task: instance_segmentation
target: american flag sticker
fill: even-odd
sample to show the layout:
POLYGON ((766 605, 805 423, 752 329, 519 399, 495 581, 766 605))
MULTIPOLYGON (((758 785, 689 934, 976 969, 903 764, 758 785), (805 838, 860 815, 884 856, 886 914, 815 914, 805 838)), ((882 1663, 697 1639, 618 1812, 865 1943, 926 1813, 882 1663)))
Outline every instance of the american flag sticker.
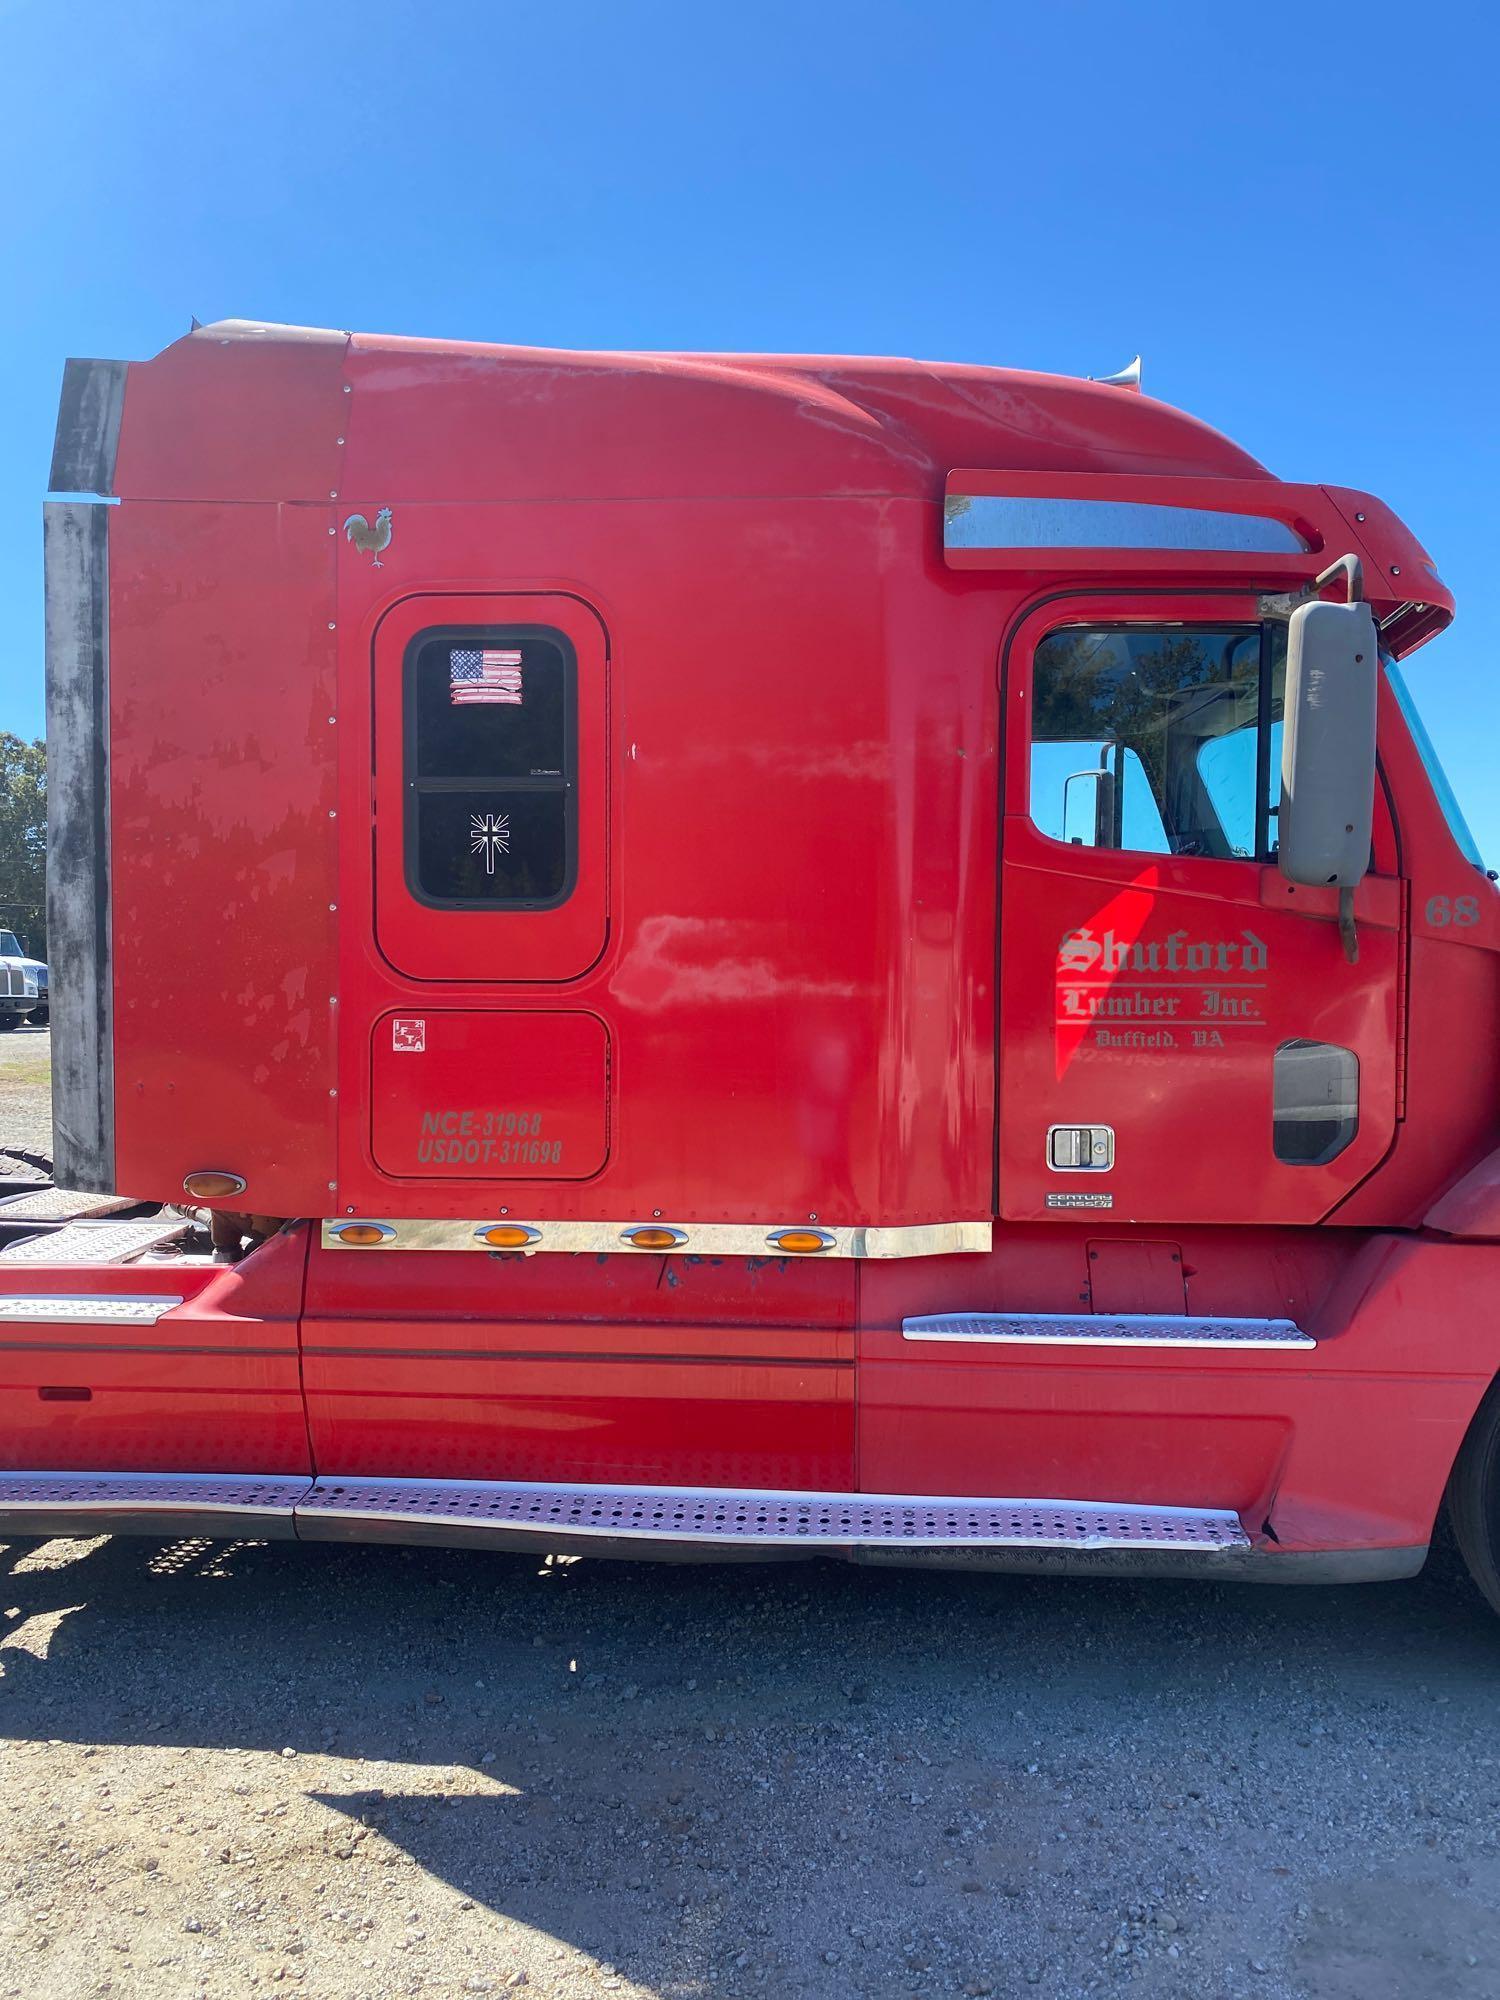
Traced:
POLYGON ((451 649, 450 654, 449 683, 450 701, 453 705, 499 704, 522 705, 522 656, 519 649, 451 649))

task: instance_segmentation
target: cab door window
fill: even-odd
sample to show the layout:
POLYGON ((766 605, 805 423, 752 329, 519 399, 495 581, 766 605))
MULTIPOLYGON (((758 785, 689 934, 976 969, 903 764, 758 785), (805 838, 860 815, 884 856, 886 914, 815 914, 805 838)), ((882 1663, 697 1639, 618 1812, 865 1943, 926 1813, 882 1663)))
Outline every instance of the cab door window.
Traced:
POLYGON ((1267 624, 1215 629, 1180 626, 1095 626, 1062 628, 1041 640, 1034 657, 1030 817, 1043 832, 1068 844, 1178 855, 1269 860, 1274 854, 1285 649, 1285 626, 1267 624))

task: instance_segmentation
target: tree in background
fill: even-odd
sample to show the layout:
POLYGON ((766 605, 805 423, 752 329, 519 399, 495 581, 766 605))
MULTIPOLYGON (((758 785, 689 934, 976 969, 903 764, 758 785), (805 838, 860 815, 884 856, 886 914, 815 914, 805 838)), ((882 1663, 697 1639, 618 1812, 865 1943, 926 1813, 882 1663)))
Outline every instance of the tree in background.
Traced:
POLYGON ((15 929, 29 954, 44 960, 47 956, 45 892, 47 827, 45 742, 28 742, 10 732, 0 732, 0 927, 15 929))

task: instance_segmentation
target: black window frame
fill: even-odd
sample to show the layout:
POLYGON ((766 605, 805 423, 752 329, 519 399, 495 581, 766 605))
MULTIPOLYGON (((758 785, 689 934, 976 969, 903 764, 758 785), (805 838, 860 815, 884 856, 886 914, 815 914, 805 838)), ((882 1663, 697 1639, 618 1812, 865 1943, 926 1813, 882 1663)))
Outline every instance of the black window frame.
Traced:
MULTIPOLYGON (((1046 630, 1032 646, 1029 668, 1028 817, 1035 832, 1059 845, 1033 816, 1030 789, 1031 748, 1039 742, 1068 740, 1037 737, 1035 730, 1038 703, 1035 683, 1037 660, 1048 640, 1063 633, 1079 631, 1128 634, 1206 631, 1227 636, 1258 637, 1254 825, 1255 852, 1249 856, 1200 856, 1169 851, 1175 859, 1239 860, 1258 867, 1274 863, 1278 852, 1272 824, 1278 815, 1270 797, 1272 731, 1277 718, 1271 714, 1274 697, 1275 658, 1274 633, 1279 629, 1285 638, 1286 622, 1275 618, 1160 620, 1115 617, 1098 620, 1084 618, 1064 620, 1046 630)), ((1123 816, 1123 786, 1115 785, 1115 818, 1118 823, 1123 816)), ((1127 848, 1117 841, 1114 845, 1088 851, 1134 853, 1152 851, 1127 848)))
POLYGON ((576 650, 567 634, 555 626, 530 624, 443 624, 424 627, 408 640, 402 661, 403 769, 403 867, 406 890, 418 904, 435 910, 500 916, 553 910, 564 905, 576 890, 578 872, 578 664, 576 650), (435 642, 450 642, 467 650, 525 645, 539 640, 555 646, 562 659, 563 756, 561 776, 466 775, 454 777, 421 776, 418 770, 418 711, 416 665, 423 649, 435 642), (423 888, 419 874, 417 800, 424 794, 486 791, 562 794, 564 802, 564 873, 561 891, 549 898, 494 899, 434 896, 423 888))

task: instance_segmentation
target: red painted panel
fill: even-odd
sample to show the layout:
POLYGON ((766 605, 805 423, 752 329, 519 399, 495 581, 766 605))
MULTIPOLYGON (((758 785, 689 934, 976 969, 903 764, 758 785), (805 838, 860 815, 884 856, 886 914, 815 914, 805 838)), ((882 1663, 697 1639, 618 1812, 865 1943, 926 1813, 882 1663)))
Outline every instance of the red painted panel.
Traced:
POLYGON ((347 337, 330 332, 299 339, 239 331, 233 323, 231 329, 205 328, 172 344, 152 361, 133 363, 128 372, 113 490, 126 499, 335 503, 339 499, 348 408, 342 385, 347 337))
POLYGON ((854 1482, 853 1269, 785 1260, 382 1252, 368 1257, 314 1247, 310 1264, 304 1366, 315 1459, 323 1472, 852 1489, 854 1482))
POLYGON ((1419 755, 1390 687, 1382 685, 1379 720, 1382 765, 1396 802, 1402 870, 1407 879, 1411 937, 1405 1013, 1405 1113, 1386 1162, 1338 1211, 1341 1223, 1418 1225, 1435 1197, 1500 1143, 1500 1037, 1492 1029, 1500 1015, 1500 893, 1461 853, 1423 771, 1419 755), (1475 923, 1455 925, 1451 917, 1459 897, 1471 897, 1475 923))
POLYGON ((124 502, 111 516, 110 806, 117 1185, 130 1194, 174 1200, 191 1170, 230 1169, 247 1180, 243 1207, 273 1216, 319 1213, 333 1172, 335 842, 333 541, 318 509, 124 502))
POLYGON ((622 499, 662 501, 686 497, 907 496, 935 502, 949 466, 978 463, 1057 470, 1255 476, 1257 461, 1209 426, 1154 400, 1059 376, 911 360, 804 356, 573 353, 360 334, 350 342, 349 487, 386 487, 394 464, 405 476, 385 497, 442 501, 622 499))
POLYGON ((163 1471, 306 1473, 310 1463, 298 1363, 297 1324, 309 1232, 304 1228, 272 1239, 236 1268, 161 1260, 116 1268, 0 1264, 0 1293, 182 1297, 183 1303, 151 1326, 54 1322, 0 1324, 0 1468, 10 1470, 163 1471), (89 1390, 88 1400, 53 1401, 42 1397, 43 1388, 89 1390))
POLYGON ((372 1150, 382 1170, 395 1175, 497 1180, 582 1178, 600 1170, 607 1154, 608 1038, 602 1021, 581 1013, 436 1011, 382 1017, 374 1024, 372 1052, 372 1150))
MULTIPOLYGON (((1426 639, 1447 624, 1453 616, 1454 600, 1427 552, 1413 533, 1383 501, 1360 491, 1327 486, 1323 491, 1339 512, 1351 543, 1363 553, 1366 567, 1365 590, 1370 597, 1425 605, 1427 614, 1419 619, 1409 617, 1410 625, 1426 639)), ((1400 650, 1410 650, 1410 636, 1400 650)))
MULTIPOLYGON (((537 1217, 777 1222, 940 1221, 988 1214, 992 1173, 995 770, 994 603, 941 571, 932 503, 782 502, 704 506, 398 507, 382 570, 342 546, 341 901, 340 1213, 483 1216, 494 1183, 383 1174, 369 1151, 369 1035, 376 1019, 437 1009, 585 1009, 608 1025, 614 1082, 609 1162, 589 1181, 516 1183, 512 1211, 537 1217), (383 901, 377 950, 365 918, 372 887, 370 635, 384 617, 427 621, 442 589, 508 603, 507 584, 534 601, 585 589, 611 631, 608 932, 599 961, 558 987, 527 983, 541 968, 515 927, 566 915, 421 911, 443 929, 437 957, 392 962, 383 901)), ((381 749, 374 789, 382 856, 401 822, 381 749)))
POLYGON ((1281 1353, 910 1342, 901 1337, 902 1317, 958 1310, 1069 1312, 1083 1245, 1037 1228, 1004 1232, 992 1257, 865 1269, 858 1354, 860 1483, 863 1489, 1110 1499, 1237 1508, 1256 1529, 1268 1515, 1283 1547, 1413 1546, 1427 1541, 1455 1452, 1500 1359, 1487 1300, 1497 1277, 1496 1249, 1329 1230, 1183 1231, 1189 1312, 1294 1318, 1319 1344, 1281 1353))
POLYGON ((873 1492, 930 1491, 934 1472, 943 1495, 1115 1501, 1235 1509, 1258 1525, 1282 1467, 1293 1429, 1284 1414, 1260 1412, 1263 1402, 1242 1366, 1235 1379, 1239 1407, 1231 1410, 1197 1368, 1154 1374, 1144 1388, 1125 1371, 1086 1370, 1075 1356, 1063 1392, 1056 1361, 1027 1366, 1014 1350, 972 1347, 918 1364, 900 1358, 891 1367, 860 1350, 860 1461, 862 1486, 873 1492))
POLYGON ((1500 1150, 1489 1154, 1440 1198, 1427 1213, 1424 1226, 1457 1238, 1492 1241, 1500 1240, 1500 1150))
POLYGON ((394 1329, 386 1322, 308 1320, 304 1330, 305 1371, 319 1469, 330 1474, 802 1488, 849 1490, 853 1483, 853 1365, 835 1354, 833 1336, 778 1330, 738 1339, 724 1329, 656 1328, 627 1335, 617 1328, 548 1323, 409 1321, 394 1329))
POLYGON ((1178 1315, 1186 1313, 1186 1288, 1180 1244, 1145 1239, 1127 1240, 1091 1239, 1087 1246, 1091 1308, 1095 1314, 1144 1314, 1178 1315))

